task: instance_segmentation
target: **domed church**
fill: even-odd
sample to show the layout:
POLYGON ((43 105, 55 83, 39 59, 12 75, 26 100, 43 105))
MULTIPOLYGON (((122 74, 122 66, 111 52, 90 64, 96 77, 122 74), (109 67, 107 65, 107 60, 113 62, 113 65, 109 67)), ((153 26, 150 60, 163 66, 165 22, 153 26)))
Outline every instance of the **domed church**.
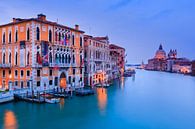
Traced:
POLYGON ((166 53, 163 49, 162 45, 160 44, 159 48, 156 52, 155 57, 157 59, 166 59, 166 53))
POLYGON ((166 53, 163 49, 162 45, 160 43, 159 49, 156 51, 155 56, 154 58, 148 60, 148 64, 146 65, 146 69, 149 70, 150 70, 165 71, 166 69, 166 53))

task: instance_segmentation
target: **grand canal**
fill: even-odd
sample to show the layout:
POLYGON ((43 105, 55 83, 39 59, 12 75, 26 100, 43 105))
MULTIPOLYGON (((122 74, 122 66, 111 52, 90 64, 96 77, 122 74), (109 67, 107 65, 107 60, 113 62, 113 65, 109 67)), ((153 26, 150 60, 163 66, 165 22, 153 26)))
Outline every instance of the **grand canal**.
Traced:
POLYGON ((24 102, 10 103, 0 105, 0 128, 4 129, 62 129, 60 128, 69 129, 140 129, 195 129, 195 78, 193 77, 175 74, 167 73, 138 70, 136 76, 131 78, 124 78, 119 81, 115 81, 114 85, 107 89, 97 89, 97 94, 93 96, 79 97, 74 96, 72 99, 61 100, 61 103, 56 105, 46 104, 33 104, 24 102))

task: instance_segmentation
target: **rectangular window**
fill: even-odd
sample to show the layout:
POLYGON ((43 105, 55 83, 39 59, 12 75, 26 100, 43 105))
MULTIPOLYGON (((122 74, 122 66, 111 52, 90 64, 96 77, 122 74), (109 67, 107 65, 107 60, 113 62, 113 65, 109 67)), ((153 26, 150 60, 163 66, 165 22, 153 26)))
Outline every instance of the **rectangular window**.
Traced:
POLYGON ((31 82, 27 81, 27 87, 30 87, 30 83, 31 82))
POLYGON ((5 70, 3 70, 3 77, 5 77, 5 70))
POLYGON ((9 70, 9 75, 11 75, 11 70, 9 70))
POLYGON ((74 70, 73 68, 73 74, 77 73, 76 72, 75 68, 74 70))
POLYGON ((53 84, 53 80, 50 80, 49 83, 49 85, 52 85, 53 84))
POLYGON ((55 86, 59 85, 58 84, 58 77, 55 77, 55 86))
POLYGON ((82 74, 82 70, 83 71, 81 67, 80 69, 80 74, 82 74))
POLYGON ((28 78, 30 75, 30 71, 28 69, 27 74, 28 78))
POLYGON ((52 76, 52 70, 50 69, 49 75, 52 76))
POLYGON ((23 82, 22 80, 21 82, 21 88, 23 88, 24 87, 23 82))
POLYGON ((18 81, 15 81, 15 86, 18 86, 18 81))
POLYGON ((70 75, 68 79, 70 85, 71 82, 71 77, 70 75))
POLYGON ((40 87, 40 81, 37 81, 37 87, 40 87))
POLYGON ((40 77, 40 70, 37 70, 37 77, 40 77))

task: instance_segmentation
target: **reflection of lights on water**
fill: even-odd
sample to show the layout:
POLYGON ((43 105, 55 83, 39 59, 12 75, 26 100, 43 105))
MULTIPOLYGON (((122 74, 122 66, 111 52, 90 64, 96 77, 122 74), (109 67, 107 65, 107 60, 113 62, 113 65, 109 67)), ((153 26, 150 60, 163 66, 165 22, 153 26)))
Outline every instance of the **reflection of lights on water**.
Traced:
POLYGON ((60 101, 59 106, 60 104, 60 109, 63 109, 64 107, 64 102, 65 104, 64 98, 61 98, 60 101))
POLYGON ((17 129, 18 128, 17 121, 15 115, 12 111, 6 111, 4 117, 4 129, 17 129))
POLYGON ((104 88, 97 88, 97 92, 98 104, 99 108, 101 111, 105 111, 107 103, 107 90, 104 88))
POLYGON ((122 84, 120 86, 123 90, 124 86, 124 77, 121 77, 120 83, 122 84))

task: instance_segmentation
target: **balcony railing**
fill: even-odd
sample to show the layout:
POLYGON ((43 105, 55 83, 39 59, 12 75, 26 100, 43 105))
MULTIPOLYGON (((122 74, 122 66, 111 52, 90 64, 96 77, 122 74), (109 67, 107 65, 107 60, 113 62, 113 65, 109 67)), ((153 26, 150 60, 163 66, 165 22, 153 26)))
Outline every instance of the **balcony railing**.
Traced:
POLYGON ((0 68, 10 68, 11 66, 11 64, 7 63, 9 64, 0 64, 0 68))
POLYGON ((49 67, 70 67, 71 65, 72 64, 66 63, 49 63, 49 67))

